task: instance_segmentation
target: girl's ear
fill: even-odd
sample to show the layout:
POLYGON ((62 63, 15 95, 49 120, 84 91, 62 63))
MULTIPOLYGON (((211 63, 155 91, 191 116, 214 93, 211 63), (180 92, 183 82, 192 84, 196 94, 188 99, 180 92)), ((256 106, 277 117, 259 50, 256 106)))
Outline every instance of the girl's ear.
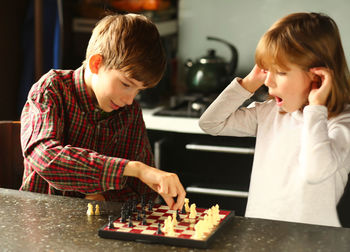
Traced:
POLYGON ((91 73, 96 74, 98 73, 100 66, 101 68, 102 62, 102 55, 98 54, 94 54, 96 55, 92 55, 89 60, 89 66, 91 73))

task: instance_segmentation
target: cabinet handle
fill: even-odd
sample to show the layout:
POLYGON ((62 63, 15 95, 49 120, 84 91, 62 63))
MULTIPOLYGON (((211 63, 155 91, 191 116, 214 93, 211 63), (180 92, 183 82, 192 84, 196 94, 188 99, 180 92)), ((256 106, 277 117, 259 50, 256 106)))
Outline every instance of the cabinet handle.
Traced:
POLYGON ((185 147, 188 150, 204 151, 215 152, 222 152, 240 154, 254 154, 254 148, 247 148, 233 147, 215 146, 208 145, 190 144, 186 144, 185 147))
POLYGON ((244 198, 248 198, 248 192, 244 191, 227 190, 221 189, 204 188, 202 187, 190 186, 186 188, 186 192, 189 193, 209 194, 213 195, 222 196, 237 197, 244 198))

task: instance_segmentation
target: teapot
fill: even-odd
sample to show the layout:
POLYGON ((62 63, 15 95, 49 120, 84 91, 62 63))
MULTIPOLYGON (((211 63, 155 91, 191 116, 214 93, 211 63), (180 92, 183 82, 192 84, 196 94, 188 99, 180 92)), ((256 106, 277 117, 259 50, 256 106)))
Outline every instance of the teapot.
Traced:
POLYGON ((238 60, 238 53, 236 48, 231 44, 222 39, 214 37, 208 36, 207 39, 210 40, 214 40, 226 44, 230 48, 231 52, 231 59, 229 63, 225 62, 224 58, 217 56, 215 49, 209 49, 207 55, 204 56, 198 59, 194 62, 189 59, 185 64, 187 70, 186 77, 186 81, 188 88, 190 92, 199 93, 217 93, 222 91, 228 84, 231 78, 232 80, 236 69, 238 60))

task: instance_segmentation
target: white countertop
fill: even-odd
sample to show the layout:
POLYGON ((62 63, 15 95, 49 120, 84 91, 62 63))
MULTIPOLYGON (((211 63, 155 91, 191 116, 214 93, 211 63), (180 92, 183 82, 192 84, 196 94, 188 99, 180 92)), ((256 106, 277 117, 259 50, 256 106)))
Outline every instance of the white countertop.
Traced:
POLYGON ((155 112, 161 109, 161 107, 158 107, 154 109, 142 109, 143 113, 143 117, 145 122, 146 128, 152 130, 157 130, 175 132, 183 133, 202 134, 207 134, 202 131, 198 125, 199 118, 190 118, 176 117, 162 116, 158 116, 154 115, 155 112))

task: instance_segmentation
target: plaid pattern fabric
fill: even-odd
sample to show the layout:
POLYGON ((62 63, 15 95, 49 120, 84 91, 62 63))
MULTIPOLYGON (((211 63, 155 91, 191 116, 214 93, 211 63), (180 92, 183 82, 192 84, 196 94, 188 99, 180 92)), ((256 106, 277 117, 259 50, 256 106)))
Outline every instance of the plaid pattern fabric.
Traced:
POLYGON ((21 190, 52 194, 60 194, 74 196, 83 196, 87 194, 102 193, 109 200, 124 200, 134 194, 143 194, 152 192, 152 190, 135 178, 123 177, 123 171, 129 160, 137 160, 153 166, 154 162, 140 107, 136 101, 131 105, 109 113, 103 111, 95 106, 87 92, 83 79, 83 67, 76 70, 52 70, 45 75, 32 87, 22 113, 21 120, 21 141, 24 158, 24 164, 25 168, 21 190))

